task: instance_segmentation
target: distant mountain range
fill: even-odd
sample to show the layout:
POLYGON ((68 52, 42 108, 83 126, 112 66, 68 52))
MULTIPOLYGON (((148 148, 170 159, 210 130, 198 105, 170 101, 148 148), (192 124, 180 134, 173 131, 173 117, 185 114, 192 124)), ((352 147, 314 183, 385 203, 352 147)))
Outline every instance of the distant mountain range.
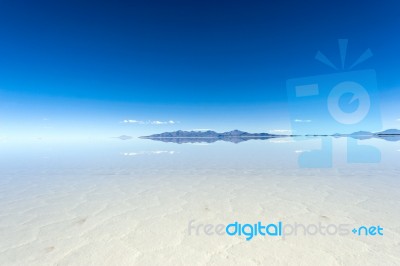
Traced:
MULTIPOLYGON (((161 133, 148 136, 143 136, 139 138, 156 140, 165 142, 184 143, 192 143, 203 142, 210 143, 218 141, 226 141, 235 143, 239 143, 245 141, 257 139, 262 140, 274 138, 292 137, 296 137, 300 135, 281 135, 265 133, 250 133, 238 130, 234 130, 227 132, 219 133, 211 130, 205 131, 187 131, 177 130, 179 131, 161 133)), ((345 137, 350 137, 358 139, 381 138, 390 141, 400 141, 400 130, 394 129, 389 129, 384 131, 375 133, 364 131, 360 131, 349 134, 342 134, 338 133, 331 135, 304 135, 307 136, 322 136, 345 137)), ((127 136, 121 136, 120 139, 128 139, 127 136)))
POLYGON ((211 130, 205 131, 185 131, 180 130, 173 132, 168 132, 146 136, 141 137, 139 138, 157 140, 165 142, 186 143, 206 142, 209 143, 215 142, 220 140, 227 141, 235 143, 246 141, 253 139, 266 139, 282 137, 289 137, 293 135, 278 135, 266 133, 250 133, 238 130, 220 133, 211 130))
POLYGON ((383 131, 374 133, 366 131, 360 131, 349 134, 338 134, 338 133, 331 136, 338 137, 351 137, 357 139, 364 140, 362 139, 379 138, 384 139, 388 141, 399 141, 400 139, 400 130, 396 129, 390 129, 383 131))
POLYGON ((207 131, 187 131, 177 130, 179 131, 171 132, 167 132, 143 137, 141 138, 172 137, 183 137, 187 138, 194 137, 198 138, 199 137, 209 138, 232 137, 264 137, 283 136, 287 136, 285 135, 277 135, 266 133, 250 133, 238 130, 233 130, 228 132, 218 133, 214 131, 209 130, 207 131))
POLYGON ((384 131, 374 133, 366 131, 360 131, 349 134, 341 134, 337 133, 331 136, 387 136, 396 135, 400 135, 400 130, 396 129, 389 129, 384 131))
POLYGON ((396 129, 389 129, 384 131, 376 133, 374 134, 381 135, 400 135, 400 130, 396 129))

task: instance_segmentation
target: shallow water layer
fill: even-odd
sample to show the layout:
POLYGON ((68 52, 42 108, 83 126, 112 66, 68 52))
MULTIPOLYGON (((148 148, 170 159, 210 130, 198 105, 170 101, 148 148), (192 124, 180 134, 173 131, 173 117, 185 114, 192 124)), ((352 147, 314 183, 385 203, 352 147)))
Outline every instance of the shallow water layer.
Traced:
MULTIPOLYGON (((32 143, 1 143, 0 160, 0 265, 267 265, 400 265, 400 167, 397 161, 400 154, 400 143, 381 140, 360 140, 358 144, 369 145, 379 151, 379 160, 355 164, 350 158, 358 153, 350 150, 347 139, 329 139, 330 148, 323 147, 324 140, 316 138, 298 140, 288 139, 253 140, 238 144, 220 142, 212 143, 179 144, 156 142, 149 140, 116 140, 58 143, 39 141, 32 143), (255 235, 248 241, 248 230, 241 235, 218 234, 214 229, 218 224, 227 225, 236 222, 243 224, 259 223, 297 226, 298 232, 284 235, 255 235), (330 164, 313 168, 301 157, 322 149, 330 160, 330 164), (332 233, 313 233, 310 225, 337 227, 341 225, 346 226, 346 234, 332 233), (383 228, 382 235, 350 232, 362 226, 383 228)), ((362 149, 358 158, 369 158, 362 149)))

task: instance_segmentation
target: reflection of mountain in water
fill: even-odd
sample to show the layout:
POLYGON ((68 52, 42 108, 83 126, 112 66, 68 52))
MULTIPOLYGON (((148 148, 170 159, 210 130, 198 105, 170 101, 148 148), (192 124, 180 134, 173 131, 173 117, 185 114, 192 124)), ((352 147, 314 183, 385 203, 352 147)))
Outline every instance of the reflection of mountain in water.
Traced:
POLYGON ((364 131, 357 131, 359 132, 355 132, 349 135, 349 137, 360 140, 370 139, 370 138, 374 137, 374 134, 370 132, 364 131))
POLYGON ((394 129, 389 129, 382 132, 376 133, 375 132, 376 137, 389 141, 400 141, 400 130, 394 129))
MULTIPOLYGON (((238 143, 250 140, 266 140, 274 138, 290 137, 294 137, 297 135, 278 135, 266 133, 250 133, 237 130, 222 133, 218 133, 214 131, 184 131, 181 130, 173 132, 168 132, 141 137, 141 138, 155 140, 165 142, 169 142, 181 144, 186 143, 212 143, 218 141, 225 141, 234 143, 238 143)), ((382 139, 388 141, 400 141, 400 130, 392 129, 381 132, 374 133, 365 131, 360 131, 350 134, 335 134, 330 136, 335 137, 349 137, 360 140, 364 140, 374 138, 382 139)), ((325 137, 329 135, 307 135, 305 136, 318 137, 325 137)))
POLYGON ((376 137, 382 139, 383 139, 387 141, 400 141, 400 135, 380 135, 376 137))
POLYGON ((218 133, 214 131, 183 131, 179 130, 174 132, 168 132, 141 137, 141 138, 154 140, 166 142, 171 142, 180 144, 187 143, 212 143, 218 141, 226 141, 234 143, 239 143, 245 141, 258 139, 259 140, 263 140, 280 137, 290 137, 287 135, 277 135, 266 133, 249 133, 237 130, 222 133, 218 133))
POLYGON ((155 140, 165 142, 171 142, 180 144, 189 143, 212 143, 218 141, 225 141, 235 143, 239 143, 245 141, 258 139, 259 140, 265 140, 273 138, 277 138, 275 137, 212 137, 208 138, 204 137, 203 138, 185 137, 176 137, 178 138, 168 137, 163 138, 161 137, 144 137, 147 139, 155 140))
POLYGON ((350 137, 355 139, 362 140, 374 138, 382 139, 388 141, 400 141, 400 130, 394 129, 389 129, 384 131, 375 133, 365 131, 361 131, 355 132, 351 134, 335 134, 331 136, 338 137, 350 137))

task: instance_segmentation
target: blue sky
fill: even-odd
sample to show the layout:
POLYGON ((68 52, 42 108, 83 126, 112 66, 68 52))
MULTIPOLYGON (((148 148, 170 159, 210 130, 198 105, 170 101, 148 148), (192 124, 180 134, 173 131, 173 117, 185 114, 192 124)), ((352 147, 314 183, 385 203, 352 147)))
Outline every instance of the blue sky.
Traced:
MULTIPOLYGON (((139 135, 179 129, 201 129, 228 130, 236 128, 249 131, 267 131, 275 129, 290 129, 293 123, 288 110, 286 84, 288 79, 340 72, 324 65, 313 58, 320 49, 335 65, 341 65, 337 39, 349 39, 346 62, 353 62, 369 47, 375 56, 358 66, 354 70, 375 69, 381 96, 381 110, 384 128, 400 126, 400 111, 396 104, 400 99, 400 48, 400 40, 398 36, 400 4, 394 1, 336 1, 329 3, 322 1, 283 1, 275 4, 264 1, 104 1, 1 1, 0 7, 0 135, 70 136, 89 135, 139 135), (142 121, 137 123, 123 123, 124 119, 142 121)), ((335 123, 329 124, 322 131, 335 132, 335 123)), ((319 131, 318 125, 310 124, 310 131, 319 131)))

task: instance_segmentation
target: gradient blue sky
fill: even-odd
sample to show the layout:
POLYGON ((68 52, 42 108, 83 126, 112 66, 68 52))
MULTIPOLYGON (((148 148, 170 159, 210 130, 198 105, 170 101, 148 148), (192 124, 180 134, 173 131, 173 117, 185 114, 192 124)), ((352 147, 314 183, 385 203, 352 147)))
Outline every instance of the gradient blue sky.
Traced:
MULTIPOLYGON (((293 78, 332 73, 336 71, 315 60, 315 54, 319 49, 336 64, 340 65, 337 39, 344 38, 349 39, 347 60, 352 63, 369 47, 375 55, 355 69, 376 69, 382 104, 383 128, 400 127, 399 89, 400 85, 400 3, 393 1, 282 1, 275 3, 259 1, 8 1, 0 2, 0 136, 112 136, 126 134, 135 136, 179 129, 211 129, 222 131, 236 128, 248 131, 267 131, 275 129, 291 129, 291 123, 287 106, 286 81, 293 78), (120 123, 128 119, 142 121, 142 123, 120 123), (174 121, 174 123, 158 123, 153 121, 174 121)), ((319 132, 334 133, 336 125, 332 125, 319 132)), ((310 125, 310 133, 318 131, 318 125, 310 125)))

